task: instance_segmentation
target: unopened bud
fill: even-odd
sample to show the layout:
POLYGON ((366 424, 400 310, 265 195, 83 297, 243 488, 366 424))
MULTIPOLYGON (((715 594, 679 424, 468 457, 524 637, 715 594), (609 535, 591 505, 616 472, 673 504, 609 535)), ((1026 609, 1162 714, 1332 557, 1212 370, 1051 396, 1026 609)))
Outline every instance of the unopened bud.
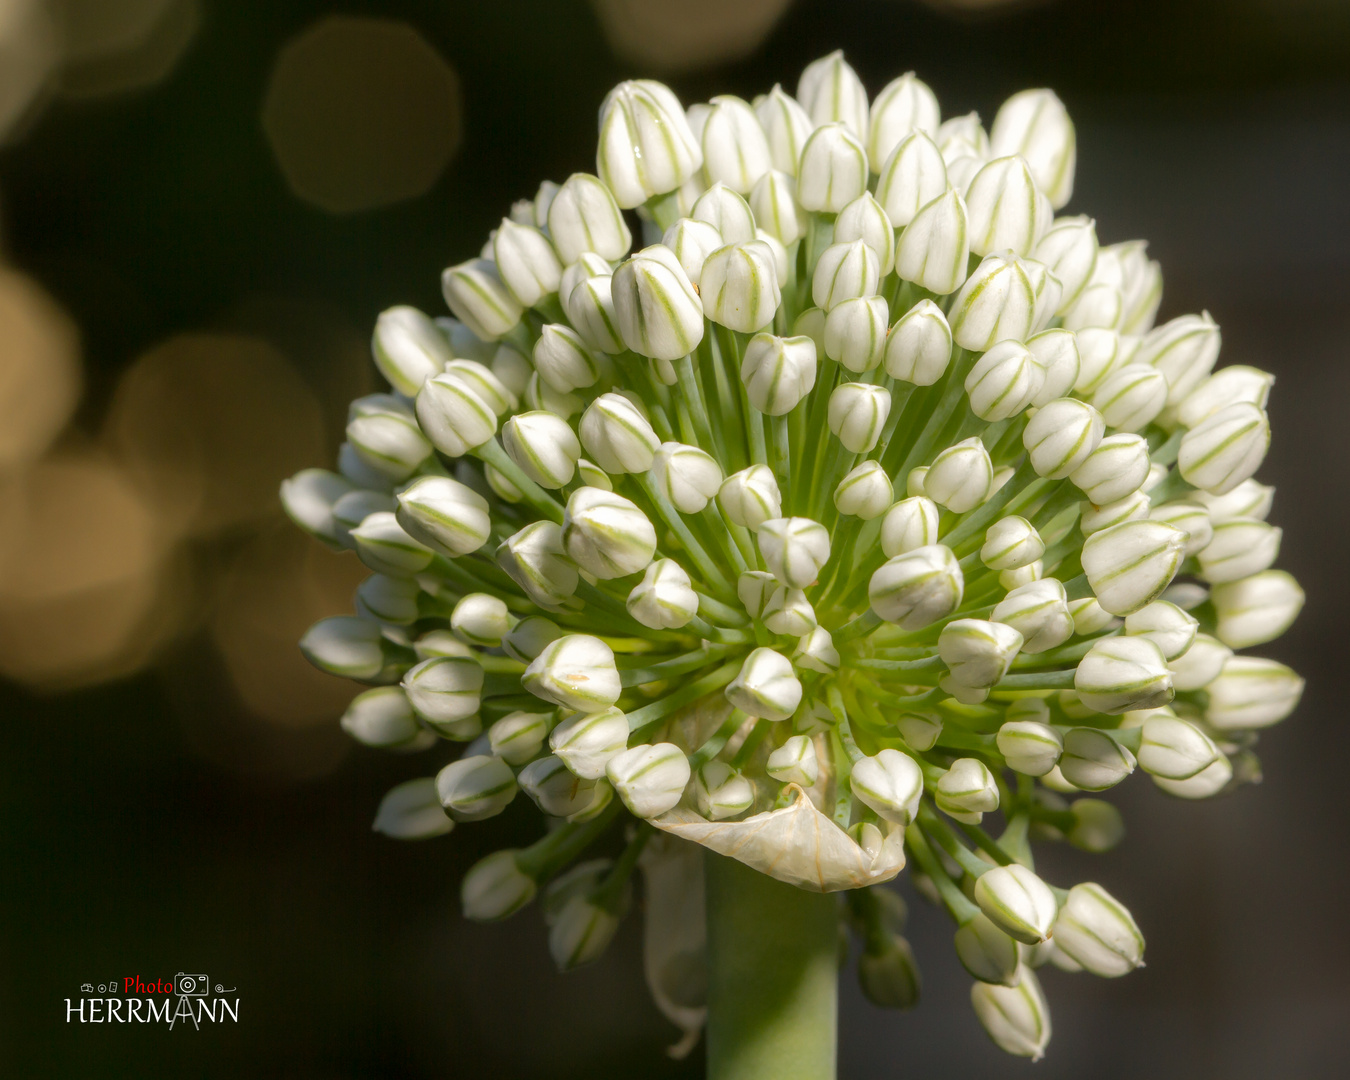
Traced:
POLYGON ((1058 764, 1062 776, 1077 788, 1090 791, 1101 791, 1113 786, 1133 772, 1136 762, 1134 755, 1107 733, 1094 728, 1079 727, 1071 729, 1064 737, 1064 749, 1058 764))
POLYGON ((940 121, 939 105, 933 91, 910 71, 893 80, 880 93, 872 104, 867 142, 869 158, 873 171, 881 173, 884 164, 898 145, 914 131, 923 132, 930 136, 937 131, 940 121))
POLYGON ((957 686, 973 689, 987 690, 1003 678, 1022 645, 1022 634, 1006 623, 974 619, 959 619, 945 625, 941 631, 938 643, 939 656, 949 669, 949 681, 957 686))
POLYGON ((510 627, 511 619, 505 603, 498 597, 484 593, 473 593, 465 596, 457 603, 451 614, 451 629, 459 638, 469 644, 494 648, 500 646, 502 637, 510 627))
POLYGON ((1075 671, 1074 687, 1083 704, 1094 711, 1110 714, 1119 714, 1127 711, 1160 707, 1169 703, 1174 698, 1171 676, 1161 652, 1155 643, 1145 638, 1124 636, 1103 638, 1094 643, 1075 671))
POLYGON ((1191 393, 1212 371, 1220 350, 1221 338, 1219 329, 1207 312, 1200 315, 1181 316, 1149 332, 1145 337, 1134 358, 1135 362, 1152 365, 1165 376, 1169 385, 1168 405, 1177 405, 1186 399, 1191 393))
POLYGON ((492 853, 472 866, 466 874, 461 885, 461 904, 465 917, 477 921, 495 921, 507 918, 529 904, 536 896, 537 886, 535 880, 520 869, 517 860, 518 850, 508 849, 492 853))
POLYGON ((972 410, 977 416, 990 422, 1005 420, 1022 412, 1039 392, 1044 381, 1045 371, 1028 348, 1016 341, 1003 341, 996 344, 982 356, 968 374, 964 384, 972 410))
POLYGON ((1029 945, 1036 945, 1049 937, 1057 912, 1057 904, 1051 889, 1033 872, 1018 863, 994 868, 981 875, 975 883, 974 899, 986 916, 998 926, 1015 939, 1029 945))
POLYGON ((586 173, 575 173, 560 187, 549 204, 547 215, 549 235, 562 263, 568 267, 591 252, 609 262, 621 259, 631 247, 631 234, 611 190, 596 177, 586 173))
POLYGON ((703 154, 676 96, 669 88, 654 80, 631 80, 618 84, 607 96, 601 108, 600 141, 597 155, 598 173, 622 208, 637 207, 651 198, 677 189, 703 165, 703 154))
POLYGON ((866 90, 853 68, 845 61, 841 50, 837 50, 808 64, 801 74, 796 97, 815 125, 837 123, 845 125, 849 131, 860 139, 867 135, 869 114, 866 90))
POLYGON ((1221 369, 1209 377, 1181 402, 1176 416, 1183 426, 1192 429, 1218 411, 1230 405, 1246 402, 1264 410, 1275 376, 1254 367, 1236 365, 1221 369))
POLYGON ((1005 1052, 1037 1061, 1044 1057, 1045 1048, 1052 1036, 1049 1010, 1034 972, 1024 965, 1020 968, 1015 984, 1007 986, 977 981, 971 988, 972 1007, 993 1042, 1005 1052))
POLYGON ((869 192, 864 192, 861 196, 850 203, 839 212, 834 225, 834 242, 849 242, 860 239, 867 243, 879 257, 882 277, 888 274, 893 267, 895 250, 895 231, 891 221, 880 203, 869 192))
POLYGON ((439 373, 454 356, 444 335, 431 319, 417 309, 409 306, 397 306, 385 310, 377 319, 372 342, 372 350, 376 364, 381 373, 394 389, 408 397, 415 397, 425 380, 439 373))
POLYGON ((878 461, 867 461, 850 471, 839 484, 834 493, 834 505, 841 514, 859 517, 864 520, 870 520, 879 516, 891 507, 894 497, 892 484, 884 469, 878 461))
POLYGON ((507 218, 503 220, 495 232, 493 243, 493 256, 501 278, 514 299, 525 308, 533 306, 546 296, 557 293, 563 268, 547 236, 531 225, 516 223, 507 218))
POLYGON ((984 763, 974 758, 960 758, 955 761, 939 780, 934 798, 939 809, 960 821, 976 824, 982 814, 996 810, 999 804, 999 793, 994 775, 984 763))
POLYGON ((1139 490, 1149 474, 1149 453, 1147 441, 1138 435, 1122 433, 1105 437, 1084 461, 1069 474, 1070 481, 1082 491, 1094 505, 1099 506, 1114 503, 1139 490))
POLYGON ((802 589, 792 589, 779 585, 761 608, 761 617, 764 625, 771 633, 800 638, 816 627, 817 619, 813 608, 802 589))
POLYGON ((726 244, 720 233, 713 225, 690 218, 680 218, 667 229, 662 238, 662 244, 672 251, 691 281, 697 281, 707 258, 711 253, 726 244))
POLYGON ((606 780, 583 780, 570 771, 560 759, 552 754, 533 761, 522 769, 518 778, 520 785, 544 814, 574 822, 591 820, 607 806, 613 797, 613 789, 606 780))
POLYGON ((986 256, 966 281, 952 303, 949 319, 955 343, 972 351, 983 352, 997 342, 1009 339, 1023 342, 1031 333, 1036 307, 1036 291, 1026 267, 1015 255, 990 254, 986 256))
POLYGON ((536 756, 549 732, 551 714, 515 711, 501 718, 490 727, 488 732, 489 744, 493 754, 512 765, 522 765, 536 756))
POLYGON ((1007 99, 1000 108, 990 131, 990 151, 996 155, 1016 154, 1026 161, 1038 188, 1045 192, 1055 210, 1065 205, 1072 195, 1076 159, 1076 139, 1074 127, 1060 99, 1049 89, 1034 89, 1020 92, 1007 99))
POLYGON ((611 758, 606 765, 606 776, 627 808, 638 818, 655 817, 674 807, 678 803, 689 780, 691 772, 688 759, 680 748, 669 742, 633 747, 611 758))
POLYGON ((1036 245, 1034 257, 1061 281, 1062 289, 1059 311, 1063 312, 1073 305, 1092 276, 1096 264, 1098 251, 1094 222, 1087 217, 1057 218, 1036 245))
POLYGON ((933 501, 955 513, 964 513, 983 503, 991 492, 993 477, 993 466, 987 450, 978 436, 974 436, 945 449, 937 455, 924 478, 924 490, 933 501))
POLYGON ((621 337, 628 347, 641 355, 656 359, 673 360, 684 357, 697 347, 704 334, 703 308, 699 295, 672 250, 658 244, 642 250, 625 261, 613 274, 612 289, 615 312, 621 337))
POLYGON ((816 343, 808 336, 780 337, 765 332, 756 335, 746 344, 740 372, 740 376, 752 405, 768 415, 784 415, 796 406, 814 387, 817 371, 816 343))
POLYGON ((424 749, 435 741, 433 736, 420 727, 405 693, 400 687, 386 686, 365 691, 354 698, 341 718, 340 725, 349 736, 366 746, 383 749, 424 749))
POLYGON ((862 239, 849 242, 832 244, 821 253, 812 276, 812 297, 815 304, 827 313, 843 301, 851 298, 876 295, 880 279, 880 258, 862 239))
POLYGON ((881 363, 887 335, 888 311, 886 301, 880 297, 855 297, 841 302, 828 313, 825 326, 825 353, 851 372, 860 373, 871 370, 881 363))
POLYGON ((725 820, 739 815, 750 809, 754 801, 754 790, 749 780, 725 762, 714 760, 703 765, 695 776, 695 796, 701 815, 714 821, 725 820))
POLYGON ((785 93, 778 84, 756 107, 756 114, 767 138, 773 167, 791 176, 797 175, 802 150, 815 127, 815 123, 796 99, 785 93))
POLYGON ((550 521, 536 521, 511 536, 497 549, 496 556, 498 563, 535 603, 549 610, 555 610, 576 591, 579 579, 576 564, 566 555, 561 527, 550 521))
POLYGON ((772 321, 781 299, 773 252, 765 242, 752 239, 718 248, 707 257, 702 268, 699 291, 703 313, 712 321, 741 333, 754 333, 772 321))
POLYGON ((370 680, 378 676, 385 667, 382 632, 379 623, 356 616, 335 616, 316 622, 300 640, 300 649, 310 663, 326 673, 359 680, 370 680))
POLYGON ((985 164, 970 182, 965 198, 969 227, 970 251, 982 256, 995 251, 1011 250, 1019 255, 1029 255, 1041 231, 1038 193, 1028 165, 1021 157, 1002 156, 985 164))
POLYGON ((1134 520, 1093 533, 1084 543, 1081 558, 1083 569, 1101 606, 1112 614, 1127 615, 1154 601, 1172 581, 1183 559, 1186 534, 1170 525, 1153 520, 1134 520))
POLYGON ((1073 886, 1055 924, 1054 939, 1056 947, 1087 971, 1100 977, 1119 977, 1143 965, 1144 938, 1128 910, 1099 885, 1091 882, 1073 886))
POLYGON ((781 721, 790 718, 802 699, 802 686, 795 674, 790 660, 771 649, 762 647, 752 650, 743 663, 740 672, 726 687, 725 697, 735 706, 749 715, 772 721, 781 721))
POLYGON ((724 184, 715 183, 699 196, 690 210, 690 215, 694 220, 705 223, 716 229, 722 240, 717 246, 747 242, 755 238, 756 226, 755 217, 750 206, 744 197, 724 184))
POLYGON ((905 226, 896 247, 895 268, 897 276, 938 294, 945 294, 956 290, 967 278, 969 247, 968 209, 958 190, 950 189, 923 205, 905 226))
POLYGON ((932 500, 924 496, 912 496, 894 504, 887 512, 882 522, 880 539, 883 552, 888 559, 915 549, 938 543, 939 510, 932 500))
POLYGON ((720 486, 717 496, 719 504, 733 524, 755 530, 767 520, 781 517, 781 496, 774 475, 767 465, 755 465, 731 475, 720 486))
POLYGON ((485 755, 464 758, 445 766, 436 776, 436 790, 442 806, 457 821, 476 821, 498 815, 514 798, 518 790, 516 779, 510 768, 499 758, 485 755))
POLYGON ((429 777, 412 780, 395 786, 382 799, 372 826, 373 830, 394 839, 405 840, 423 840, 450 833, 455 823, 443 810, 437 796, 435 780, 429 777))
POLYGON ((502 443, 508 454, 527 476, 542 487, 552 489, 561 488, 572 480, 581 451, 580 443, 570 425, 560 417, 546 411, 532 411, 515 414, 502 428, 502 443))
POLYGON ((331 546, 342 544, 341 524, 335 517, 336 505, 342 498, 355 490, 350 481, 338 474, 322 469, 304 469, 282 482, 280 492, 281 501, 288 516, 303 529, 331 546))
POLYGON ((885 370, 891 377, 921 386, 931 385, 941 378, 950 363, 952 351, 951 330, 940 308, 930 300, 924 300, 906 312, 888 333, 884 353, 885 370))
POLYGON ((1169 393, 1165 377, 1156 369, 1147 365, 1132 363, 1113 371, 1097 388, 1093 395, 1093 405, 1100 411, 1108 426, 1120 431, 1135 432, 1145 427, 1162 411, 1169 393))
POLYGON ((358 556, 363 563, 378 573, 404 577, 415 575, 427 567, 434 556, 434 552, 404 530, 392 512, 376 512, 366 516, 360 525, 350 531, 358 556))
POLYGON ((629 399, 617 393, 606 393, 597 398, 585 411, 579 425, 581 443, 594 461, 606 474, 645 473, 651 466, 660 441, 648 421, 629 399))
POLYGON ((1138 757, 1139 765, 1150 774, 1173 780, 1184 780, 1194 776, 1210 766, 1222 756, 1212 740, 1191 722, 1161 711, 1150 715, 1143 723, 1138 757))
POLYGON ((940 543, 914 549, 891 558, 874 573, 869 583, 869 600, 872 610, 882 619, 899 625, 906 630, 921 629, 950 614, 959 606, 963 594, 964 582, 959 563, 951 550, 940 543))
POLYGON ((559 295, 568 318, 583 339, 592 347, 608 354, 618 354, 625 349, 619 330, 613 302, 612 277, 605 263, 603 272, 580 272, 573 275, 573 271, 589 271, 591 261, 603 261, 594 255, 586 255, 564 273, 559 295))
POLYGON ((790 245, 805 235, 808 224, 806 214, 797 201, 795 179, 787 172, 772 170, 762 176, 748 197, 756 225, 784 245, 790 245))
POLYGON ((1281 570, 1267 570, 1247 578, 1214 586, 1210 596, 1216 615, 1216 637, 1235 650, 1265 643, 1282 635, 1292 624, 1302 610, 1305 600, 1304 591, 1290 574, 1281 570))
POLYGON ((1001 571, 1025 566, 1038 559, 1044 554, 1045 545, 1036 529, 1024 518, 1017 516, 1009 516, 999 520, 986 531, 984 543, 980 550, 980 559, 988 568, 1001 571))
POLYGON ((752 619, 758 619, 771 596, 780 587, 773 575, 765 571, 745 571, 738 576, 737 591, 738 597, 752 619))
POLYGON ((403 678, 402 686, 413 709, 434 729, 452 739, 461 739, 472 726, 475 735, 480 725, 462 723, 476 717, 480 704, 484 673, 476 659, 464 656, 439 656, 421 662, 409 670, 403 678))
POLYGON ((957 929, 954 940, 955 949, 961 963, 972 976, 982 982, 1010 986, 1016 983, 1020 960, 1018 944, 981 912, 976 912, 972 918, 957 929))
POLYGON ((609 760, 626 749, 629 732, 627 717, 619 709, 611 707, 599 711, 579 713, 565 720, 552 730, 549 737, 550 748, 575 776, 588 780, 596 780, 605 776, 605 768, 609 760))
POLYGON ((1042 578, 1014 587, 993 609, 990 618, 997 622, 1006 624, 1020 633, 1024 640, 1020 651, 1032 654, 1046 651, 1066 642, 1076 631, 1063 585, 1056 578, 1042 578))
POLYGON ((822 525, 806 517, 768 519, 760 525, 756 533, 758 547, 768 569, 780 583, 789 587, 803 589, 815 583, 820 571, 828 561, 830 553, 829 533, 822 525))
POLYGON ((1063 749, 1063 740, 1052 726, 1036 721, 1020 720, 1006 722, 1000 728, 996 737, 998 749, 1011 769, 1022 774, 1033 776, 1043 776, 1057 765, 1063 749))
POLYGON ((506 287, 494 262, 484 257, 445 269, 442 275, 442 291, 448 306, 473 334, 485 341, 495 341, 519 323, 523 310, 521 305, 506 287))
POLYGON ((827 675, 840 667, 840 654, 833 644, 831 635, 822 627, 818 626, 800 639, 791 657, 796 666, 827 675))
POLYGON ((852 793, 884 819, 905 826, 915 819, 923 792, 923 775, 913 757, 893 749, 884 749, 874 756, 865 757, 854 763, 850 778, 852 793))
POLYGON ((771 167, 771 156, 768 141, 755 113, 746 101, 731 95, 721 95, 710 99, 711 108, 704 123, 701 138, 705 173, 713 183, 722 183, 742 194, 748 194, 757 182, 771 167))
POLYGON ((781 747, 771 753, 767 762, 767 772, 774 779, 782 783, 795 783, 803 787, 810 787, 815 784, 819 774, 819 765, 814 743, 810 737, 803 735, 796 735, 788 738, 781 747))
POLYGON ((1269 448, 1270 436, 1269 422, 1263 409, 1251 403, 1235 403, 1215 412, 1183 436, 1178 457, 1178 466, 1183 477, 1191 484, 1213 494, 1222 495, 1232 490, 1252 475, 1262 463, 1269 448))
POLYGON ((1194 617, 1170 602, 1159 600, 1151 603, 1127 616, 1124 623, 1125 634, 1145 637, 1154 642, 1169 663, 1181 656, 1190 648, 1197 635, 1198 623, 1194 617))
POLYGON ((949 187, 946 164, 929 134, 923 131, 914 131, 900 141, 878 169, 877 199, 896 228, 903 228, 912 222, 918 212, 947 191, 949 187))
POLYGON ((550 643, 529 666, 520 679, 524 688, 536 696, 558 705, 585 713, 596 713, 610 708, 621 694, 621 685, 612 650, 600 639, 591 635, 571 634, 550 643))
POLYGON ((1304 680, 1286 666, 1275 661, 1258 657, 1232 656, 1225 663, 1219 676, 1206 686, 1209 699, 1204 718, 1214 728, 1222 732, 1258 729, 1277 723, 1289 715, 1298 704, 1304 688, 1304 680))

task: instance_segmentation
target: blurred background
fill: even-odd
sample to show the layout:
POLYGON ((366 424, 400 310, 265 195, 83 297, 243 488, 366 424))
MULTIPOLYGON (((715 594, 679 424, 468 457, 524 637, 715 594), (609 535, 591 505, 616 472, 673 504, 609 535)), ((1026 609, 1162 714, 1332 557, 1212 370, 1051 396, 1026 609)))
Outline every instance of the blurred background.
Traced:
POLYGON ((1131 835, 1110 857, 1046 851, 1050 876, 1096 879, 1129 904, 1149 939, 1149 968, 1117 983, 1046 973, 1056 1032, 1044 1063, 1005 1059, 978 1029, 942 916, 915 903, 911 937, 926 979, 924 1004, 908 1015, 873 1009, 844 976, 841 1076, 870 1077, 1318 1078, 1350 1075, 1350 935, 1345 922, 1347 819, 1340 798, 1350 733, 1329 686, 1343 669, 1347 508, 1350 296, 1350 5, 1331 0, 737 0, 343 0, 0 0, 0 928, 0 1074, 18 1077, 696 1077, 702 1058, 672 1063, 661 1052, 677 1036, 646 998, 636 917, 601 964, 563 978, 553 973, 536 913, 487 928, 457 914, 458 877, 482 853, 532 836, 537 816, 524 806, 430 844, 400 845, 369 832, 380 795, 426 766, 355 747, 335 726, 353 688, 308 669, 294 643, 312 620, 347 609, 362 568, 308 540, 280 516, 276 484, 299 467, 331 463, 351 397, 376 388, 367 342, 376 313, 403 301, 440 314, 439 270, 472 254, 513 201, 594 162, 596 108, 619 78, 659 75, 688 103, 722 91, 751 97, 840 46, 873 92, 911 68, 936 90, 946 115, 993 111, 1023 86, 1054 86, 1079 126, 1079 171, 1072 211, 1095 215, 1103 243, 1144 236, 1165 270, 1162 318, 1207 307, 1224 329, 1224 358, 1274 371, 1274 450, 1260 478, 1279 487, 1272 520, 1286 529, 1282 561, 1307 587, 1308 609, 1271 652, 1309 678, 1302 709, 1260 742, 1266 782, 1210 804, 1177 804, 1141 781, 1117 789, 1131 835), (239 988, 238 1026, 66 1026, 63 1003, 85 981, 172 976, 182 969, 239 988))

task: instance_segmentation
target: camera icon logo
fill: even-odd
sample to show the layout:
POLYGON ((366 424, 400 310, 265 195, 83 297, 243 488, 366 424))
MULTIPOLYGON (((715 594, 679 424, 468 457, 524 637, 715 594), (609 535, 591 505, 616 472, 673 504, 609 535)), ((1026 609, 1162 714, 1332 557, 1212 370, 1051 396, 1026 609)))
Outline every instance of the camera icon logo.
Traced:
POLYGON ((203 974, 187 974, 180 972, 175 976, 175 982, 177 993, 181 996, 206 996, 210 991, 210 982, 207 976, 203 974))

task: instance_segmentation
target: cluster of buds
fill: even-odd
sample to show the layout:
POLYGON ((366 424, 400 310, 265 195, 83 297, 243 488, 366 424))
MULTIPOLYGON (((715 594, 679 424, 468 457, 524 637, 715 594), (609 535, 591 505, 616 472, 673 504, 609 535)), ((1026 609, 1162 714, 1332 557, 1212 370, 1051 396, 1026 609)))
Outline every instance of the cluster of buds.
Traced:
POLYGON ((685 109, 664 85, 638 80, 615 87, 601 109, 597 175, 578 173, 514 205, 478 257, 443 272, 449 318, 393 307, 375 325, 374 358, 391 391, 354 401, 337 471, 305 470, 283 485, 283 501, 298 524, 371 568, 352 613, 318 622, 300 644, 318 668, 365 683, 342 725, 367 746, 453 756, 436 774, 393 789, 375 826, 395 838, 429 837, 501 812, 523 791, 548 820, 543 840, 484 858, 463 881, 463 909, 472 919, 503 919, 540 897, 556 962, 565 969, 599 956, 628 906, 629 880, 656 831, 697 842, 806 889, 849 890, 864 989, 879 1004, 912 1005, 920 982, 891 894, 873 889, 911 861, 917 887, 951 914, 976 1013, 999 1047, 1038 1058, 1051 1033, 1038 964, 1116 977, 1140 965, 1144 941, 1128 910, 1096 883, 1058 889, 1033 872, 1033 838, 1106 851, 1124 834, 1117 810, 1096 795, 1140 769, 1169 797, 1207 799, 1257 777, 1256 734, 1293 711, 1303 684, 1285 665, 1241 652, 1280 636, 1300 611, 1303 592, 1274 562, 1282 534, 1267 522, 1273 490, 1252 479, 1268 450, 1268 373, 1217 364, 1221 333, 1207 313, 1155 324, 1163 278, 1139 241, 1100 246, 1091 218, 1057 215, 1073 191, 1075 129, 1052 91, 1025 91, 1004 102, 987 133, 976 114, 943 119, 931 90, 907 73, 872 100, 837 52, 807 67, 794 98, 779 87, 750 103, 727 95, 685 109), (575 862, 612 830, 627 838, 616 858, 575 862))

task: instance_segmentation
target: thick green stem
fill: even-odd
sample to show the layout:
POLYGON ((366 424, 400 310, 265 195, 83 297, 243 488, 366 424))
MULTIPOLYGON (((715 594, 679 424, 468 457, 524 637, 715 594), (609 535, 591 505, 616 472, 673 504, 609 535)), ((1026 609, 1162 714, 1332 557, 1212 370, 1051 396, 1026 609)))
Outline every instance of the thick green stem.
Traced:
POLYGON ((737 861, 709 851, 705 853, 709 972, 707 1047, 709 1080, 834 1080, 836 1072, 838 952, 838 910, 835 896, 804 891, 757 872, 737 861))

